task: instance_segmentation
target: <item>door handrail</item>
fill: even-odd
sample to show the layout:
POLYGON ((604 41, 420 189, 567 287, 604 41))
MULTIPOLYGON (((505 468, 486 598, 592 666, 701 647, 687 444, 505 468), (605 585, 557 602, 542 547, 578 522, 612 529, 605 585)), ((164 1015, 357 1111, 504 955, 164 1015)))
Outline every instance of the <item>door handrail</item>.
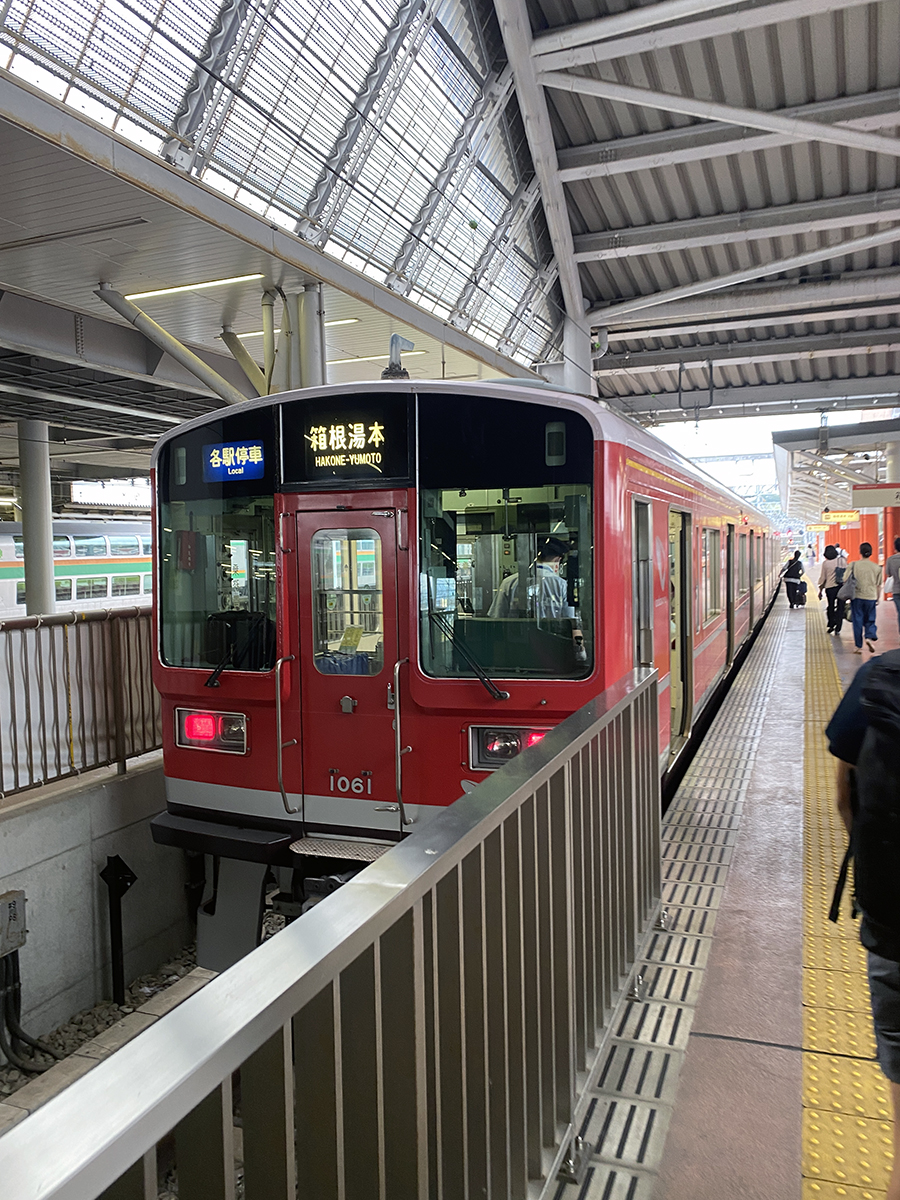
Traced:
POLYGON ((284 664, 295 660, 295 655, 290 655, 279 658, 275 665, 276 732, 277 778, 279 789, 285 810, 290 815, 302 814, 302 800, 300 808, 292 808, 288 801, 283 779, 283 749, 298 743, 296 737, 287 742, 282 742, 281 670, 284 664))
POLYGON ((413 823, 412 819, 407 818, 402 795, 402 756, 412 751, 412 746, 402 747, 401 722, 401 708, 399 686, 400 667, 410 661, 407 657, 396 662, 393 669, 394 699, 395 762, 395 785, 402 826, 406 826, 413 823))

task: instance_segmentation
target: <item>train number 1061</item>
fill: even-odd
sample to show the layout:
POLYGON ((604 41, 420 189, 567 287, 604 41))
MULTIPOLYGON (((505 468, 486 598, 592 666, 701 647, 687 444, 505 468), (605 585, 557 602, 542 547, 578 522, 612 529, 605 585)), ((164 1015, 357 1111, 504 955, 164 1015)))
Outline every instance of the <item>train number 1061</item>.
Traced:
POLYGON ((372 780, 370 772, 364 772, 362 777, 349 778, 345 775, 339 775, 335 769, 330 772, 330 791, 333 793, 337 791, 343 794, 371 795, 372 789, 372 780))

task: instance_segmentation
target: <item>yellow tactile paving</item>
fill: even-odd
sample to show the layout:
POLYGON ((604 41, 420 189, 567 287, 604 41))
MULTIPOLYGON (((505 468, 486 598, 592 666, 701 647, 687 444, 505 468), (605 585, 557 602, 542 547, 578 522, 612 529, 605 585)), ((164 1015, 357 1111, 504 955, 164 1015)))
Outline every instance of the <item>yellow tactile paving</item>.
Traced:
POLYGON ((886 1189, 892 1159, 892 1128, 890 1122, 866 1117, 854 1116, 805 1108, 803 1114, 803 1138, 802 1167, 804 1176, 859 1187, 886 1189))
POLYGON ((828 1181, 821 1181, 813 1179, 803 1179, 802 1200, 878 1200, 886 1194, 882 1189, 850 1187, 828 1181))
POLYGON ((853 1116, 866 1116, 889 1121, 891 1114, 890 1097, 887 1083, 877 1063, 825 1054, 805 1053, 804 1058, 803 1087, 803 1102, 806 1107, 823 1112, 838 1112, 853 1116), (873 1097, 876 1102, 876 1111, 871 1110, 873 1097))
POLYGON ((874 1200, 885 1192, 892 1162, 892 1135, 889 1088, 876 1063, 865 973, 865 954, 858 940, 858 924, 849 917, 850 885, 845 893, 840 920, 836 925, 826 920, 832 892, 847 840, 835 806, 835 766, 822 733, 843 692, 821 609, 810 604, 806 621, 804 791, 803 1105, 803 1200, 874 1200))

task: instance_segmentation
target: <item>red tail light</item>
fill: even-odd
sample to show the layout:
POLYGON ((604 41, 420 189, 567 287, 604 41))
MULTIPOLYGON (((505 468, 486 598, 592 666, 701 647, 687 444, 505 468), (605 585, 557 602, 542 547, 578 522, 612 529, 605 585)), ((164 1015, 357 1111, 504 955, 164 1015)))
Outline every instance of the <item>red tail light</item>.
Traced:
POLYGON ((528 733, 526 740, 526 748, 534 745, 540 742, 546 735, 546 729, 541 731, 532 731, 528 733))
POLYGON ((204 741, 215 741, 217 730, 217 723, 214 715, 207 713, 191 713, 185 715, 184 726, 185 737, 191 740, 204 741))
POLYGON ((180 747, 243 754, 247 753, 247 716, 240 713, 222 713, 181 709, 175 709, 175 743, 180 747))

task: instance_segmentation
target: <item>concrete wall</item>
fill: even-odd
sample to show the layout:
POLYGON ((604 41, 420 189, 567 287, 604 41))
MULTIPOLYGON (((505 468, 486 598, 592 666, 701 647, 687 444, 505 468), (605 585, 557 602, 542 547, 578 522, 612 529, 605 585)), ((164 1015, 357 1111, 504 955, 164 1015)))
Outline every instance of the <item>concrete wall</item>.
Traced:
POLYGON ((122 899, 126 982, 159 966, 194 938, 187 918, 185 857, 180 851, 152 843, 149 820, 166 807, 160 753, 135 760, 126 775, 117 775, 114 768, 96 770, 76 781, 66 781, 0 801, 0 893, 17 887, 26 891, 28 939, 20 954, 23 990, 23 1025, 34 1034, 46 1033, 77 1012, 111 996, 107 889, 98 875, 109 855, 120 855, 139 878, 122 899))

